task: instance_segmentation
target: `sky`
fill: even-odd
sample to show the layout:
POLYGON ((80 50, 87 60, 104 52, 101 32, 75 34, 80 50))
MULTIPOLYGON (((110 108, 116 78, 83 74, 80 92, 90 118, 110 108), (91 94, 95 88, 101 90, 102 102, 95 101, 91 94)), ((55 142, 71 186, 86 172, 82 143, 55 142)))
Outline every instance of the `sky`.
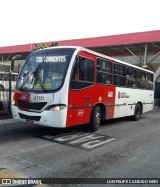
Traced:
POLYGON ((48 42, 52 42, 64 40, 95 37, 138 32, 157 30, 160 30, 160 0, 0 0, 0 47, 41 42, 43 43, 48 42))

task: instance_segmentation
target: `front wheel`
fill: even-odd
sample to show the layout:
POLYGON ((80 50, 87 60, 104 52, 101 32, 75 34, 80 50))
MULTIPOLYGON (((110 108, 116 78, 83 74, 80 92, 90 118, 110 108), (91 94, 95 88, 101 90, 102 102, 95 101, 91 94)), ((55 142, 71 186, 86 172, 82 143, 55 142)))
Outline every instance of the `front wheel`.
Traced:
POLYGON ((92 131, 97 131, 101 123, 101 108, 99 106, 95 106, 92 111, 90 120, 89 129, 92 131))
POLYGON ((136 104, 134 114, 132 117, 132 118, 134 121, 138 121, 140 119, 142 112, 142 108, 140 104, 136 104))

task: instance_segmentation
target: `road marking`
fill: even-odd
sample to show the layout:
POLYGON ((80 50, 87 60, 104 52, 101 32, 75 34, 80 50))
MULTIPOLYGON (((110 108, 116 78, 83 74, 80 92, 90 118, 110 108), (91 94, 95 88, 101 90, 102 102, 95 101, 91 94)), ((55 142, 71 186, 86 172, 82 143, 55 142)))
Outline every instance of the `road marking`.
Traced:
POLYGON ((86 143, 81 146, 88 149, 91 149, 98 146, 102 145, 106 143, 108 143, 115 140, 115 138, 110 138, 112 139, 109 139, 105 141, 97 140, 89 142, 86 143))
POLYGON ((37 137, 48 141, 54 142, 68 146, 75 147, 84 150, 91 150, 99 147, 105 144, 115 140, 115 138, 109 136, 96 133, 92 133, 78 132, 71 132, 64 134, 55 136, 53 135, 42 135, 37 137))

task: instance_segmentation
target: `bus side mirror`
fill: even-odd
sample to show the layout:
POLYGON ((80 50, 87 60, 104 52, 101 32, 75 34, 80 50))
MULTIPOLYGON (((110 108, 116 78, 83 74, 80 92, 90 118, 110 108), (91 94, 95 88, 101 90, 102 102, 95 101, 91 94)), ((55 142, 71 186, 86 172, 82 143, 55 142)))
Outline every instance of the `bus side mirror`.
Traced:
POLYGON ((19 73, 20 69, 20 65, 18 61, 20 61, 16 59, 12 59, 11 64, 11 68, 10 66, 11 72, 18 73, 19 73))
POLYGON ((0 91, 5 91, 5 89, 4 85, 0 84, 0 91))
POLYGON ((14 72, 14 60, 12 60, 11 63, 11 71, 14 72))

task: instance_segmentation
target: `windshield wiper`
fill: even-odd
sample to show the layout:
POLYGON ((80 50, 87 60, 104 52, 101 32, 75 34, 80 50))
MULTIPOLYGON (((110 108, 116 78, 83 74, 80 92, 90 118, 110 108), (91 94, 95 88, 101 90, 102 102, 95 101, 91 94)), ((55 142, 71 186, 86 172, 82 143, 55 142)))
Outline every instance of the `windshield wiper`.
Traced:
MULTIPOLYGON (((39 64, 35 70, 35 71, 32 72, 32 74, 34 78, 33 82, 32 80, 33 84, 32 82, 33 86, 32 89, 33 91, 34 85, 38 83, 44 92, 45 89, 43 85, 43 82, 41 81, 38 82, 39 78, 39 72, 37 72, 41 69, 44 62, 44 61, 43 59, 42 63, 39 64)), ((20 87, 20 91, 21 89, 23 92, 23 88, 25 84, 26 84, 30 77, 28 76, 25 81, 24 81, 20 87)), ((29 61, 29 60, 26 62, 28 66, 32 69, 32 67, 29 61)), ((30 72, 31 71, 28 71, 25 76, 27 76, 30 72)), ((47 56, 46 54, 45 58, 47 56)))
MULTIPOLYGON (((38 66, 34 72, 33 73, 33 74, 35 78, 32 89, 33 90, 35 83, 38 79, 40 79, 39 75, 38 70, 42 69, 42 68, 44 61, 45 57, 46 59, 47 53, 46 55, 43 59, 42 63, 38 65, 38 66)), ((38 83, 42 89, 44 92, 45 90, 45 88, 43 84, 43 81, 39 81, 39 83, 38 83)))
MULTIPOLYGON (((23 88, 25 84, 26 84, 29 78, 29 75, 27 78, 22 84, 19 89, 23 91, 23 88)), ((28 74, 29 73, 25 74, 28 75, 28 74)))
MULTIPOLYGON (((32 72, 32 73, 36 80, 37 73, 39 69, 40 64, 39 64, 36 69, 36 70, 32 72)), ((20 87, 20 90, 23 90, 24 85, 26 84, 29 79, 29 76, 28 76, 25 81, 24 81, 20 87)), ((30 72, 31 71, 28 71, 25 76, 27 76, 30 72)), ((30 61, 29 63, 30 64, 30 61)), ((32 66, 30 66, 30 67, 31 67, 32 66)), ((28 63, 27 63, 27 64, 28 64, 28 63)))

